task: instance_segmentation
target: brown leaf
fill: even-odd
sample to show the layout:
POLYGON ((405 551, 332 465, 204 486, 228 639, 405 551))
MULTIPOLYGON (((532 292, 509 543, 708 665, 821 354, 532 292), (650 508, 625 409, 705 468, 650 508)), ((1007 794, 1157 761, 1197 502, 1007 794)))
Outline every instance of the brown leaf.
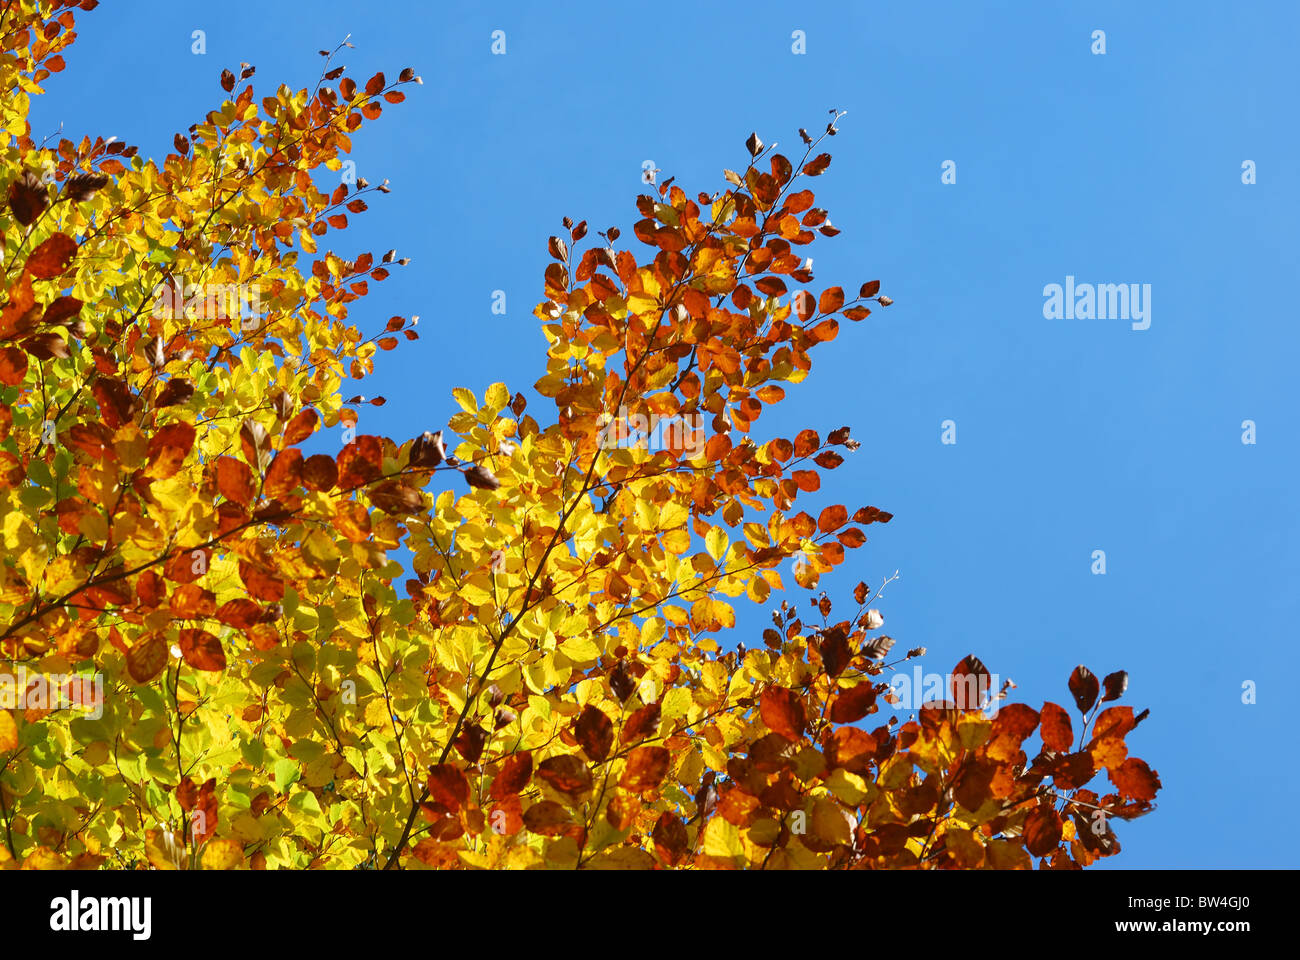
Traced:
POLYGON ((854 723, 874 711, 877 696, 872 682, 866 681, 848 689, 841 689, 833 700, 828 715, 834 723, 854 723))
POLYGON ((816 308, 815 300, 809 292, 801 290, 795 293, 792 298, 792 304, 796 314, 801 322, 805 322, 809 320, 815 312, 816 308))
POLYGON ((612 691, 620 702, 625 702, 636 691, 636 681, 628 667, 626 661, 620 659, 609 672, 609 679, 612 691))
POLYGON ((984 698, 989 692, 991 684, 991 675, 985 665, 975 655, 968 655, 952 670, 950 689, 950 696, 958 710, 970 710, 980 708, 984 698))
POLYGON ((23 382, 29 365, 28 354, 17 346, 0 347, 0 385, 13 386, 23 382))
POLYGON ((154 403, 155 408, 159 409, 187 402, 193 396, 195 389, 192 383, 186 379, 173 377, 160 390, 154 403))
MULTIPOLYGON (((297 488, 302 481, 304 466, 304 458, 299 450, 291 448, 280 452, 271 463, 263 482, 263 492, 270 497, 283 497, 297 488)), ((333 466, 332 459, 329 465, 333 466)))
POLYGON ((260 471, 264 469, 270 458, 271 453, 268 434, 266 428, 256 420, 248 419, 242 425, 240 431, 241 450, 246 462, 252 467, 260 471))
POLYGON ((146 451, 149 462, 149 475, 158 479, 166 479, 174 475, 180 468, 186 456, 194 449, 195 430, 192 424, 181 422, 166 425, 149 440, 146 451))
POLYGON ((1055 849, 1062 839, 1063 831, 1063 822, 1051 804, 1043 804, 1036 807, 1026 819, 1023 830, 1026 847, 1031 855, 1040 857, 1045 856, 1055 849))
POLYGON ((563 806, 551 800, 543 800, 532 805, 523 813, 523 822, 529 831, 546 836, 557 836, 563 833, 571 822, 570 816, 563 806))
POLYGON ((824 172, 829 166, 831 161, 831 157, 829 153, 822 153, 803 166, 803 173, 809 176, 817 176, 824 172))
POLYGON ((17 221, 25 227, 31 225, 48 206, 48 191, 38 175, 32 172, 27 172, 10 184, 8 195, 9 205, 17 221))
POLYGON ((487 731, 477 722, 471 722, 464 725, 461 733, 454 742, 457 751, 467 763, 474 764, 478 762, 489 739, 487 731))
POLYGON ((574 735, 579 745, 592 761, 599 762, 606 759, 613 744, 614 736, 613 724, 605 713, 591 704, 587 704, 572 725, 574 735))
POLYGON ((1100 687, 1097 679, 1084 665, 1078 665, 1072 673, 1068 682, 1069 689, 1073 696, 1080 712, 1086 714, 1096 702, 1100 687))
POLYGON ((1101 698, 1102 702, 1117 700, 1126 692, 1128 685, 1128 672, 1120 670, 1107 675, 1103 681, 1104 694, 1101 698))
POLYGON ((446 457, 446 451, 441 431, 431 432, 426 431, 412 442, 408 461, 410 466, 432 469, 442 463, 446 457))
POLYGON ((661 717, 661 709, 659 701, 636 710, 625 723, 620 736, 620 743, 632 743, 651 735, 658 727, 661 717))
POLYGON ((303 483, 310 489, 320 491, 327 491, 335 487, 338 479, 338 472, 334 459, 324 454, 316 454, 306 459, 302 466, 301 474, 303 483))
POLYGON ((772 731, 791 741, 796 741, 802 738, 806 720, 803 702, 795 691, 779 686, 768 686, 760 697, 760 715, 765 725, 772 731))
POLYGON ((574 798, 587 793, 592 789, 592 777, 589 768, 579 757, 572 755, 562 755, 546 759, 537 767, 537 776, 559 792, 574 798))
POLYGON ((676 864, 687 850, 689 843, 689 835, 681 820, 670 812, 666 811, 661 814, 656 823, 651 836, 659 857, 669 865, 676 864))
POLYGON ((92 198, 99 190, 110 182, 110 178, 101 174, 82 173, 70 177, 65 184, 65 189, 68 197, 75 202, 81 202, 92 198))
POLYGON ((408 516, 419 511, 423 505, 423 496, 419 490, 398 481, 391 481, 369 489, 369 499, 374 505, 388 514, 396 516, 408 516))
POLYGON ((237 564, 240 577, 245 586, 250 597, 272 603, 278 602, 284 597, 285 587, 283 580, 256 564, 240 559, 237 564))
POLYGON ((225 624, 241 629, 246 629, 261 621, 263 617, 263 608, 253 601, 243 598, 237 598, 222 604, 215 612, 216 619, 225 624))
POLYGON ((382 474, 383 456, 383 447, 379 437, 371 435, 359 435, 350 443, 344 446, 337 459, 338 469, 338 484, 341 489, 347 490, 359 487, 377 478, 382 474))
POLYGON ((820 649, 821 656, 828 676, 837 677, 846 669, 852 658, 852 651, 844 629, 835 629, 828 632, 823 638, 820 649))
POLYGON ((467 482, 471 487, 488 490, 495 490, 500 487, 500 483, 491 470, 481 464, 473 464, 463 473, 467 482))
POLYGON ((882 635, 873 639, 862 647, 861 653, 869 659, 874 660, 883 659, 888 653, 895 643, 894 638, 886 635, 882 635))
POLYGON ((54 358, 63 359, 69 357, 67 342, 64 338, 54 333, 41 333, 28 338, 22 344, 28 353, 41 360, 48 360, 54 358))

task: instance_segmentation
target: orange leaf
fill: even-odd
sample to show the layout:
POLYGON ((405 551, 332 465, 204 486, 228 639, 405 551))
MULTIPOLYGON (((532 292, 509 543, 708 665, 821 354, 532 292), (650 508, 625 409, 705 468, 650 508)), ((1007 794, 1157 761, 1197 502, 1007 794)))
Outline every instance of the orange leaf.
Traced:
POLYGON ((1161 785, 1157 775, 1142 759, 1131 757, 1117 767, 1109 769, 1109 777, 1123 796, 1138 800, 1153 800, 1161 785))
POLYGON ((470 786, 464 773, 452 764, 443 763, 431 766, 428 781, 428 787, 433 800, 452 811, 457 811, 468 802, 470 794, 470 786))
POLYGON ((179 632, 179 644, 184 660, 196 669, 206 671, 223 671, 226 666, 226 656, 218 638, 209 632, 198 629, 184 629, 179 632))
POLYGON ((531 753, 526 749, 508 757, 495 777, 489 790, 489 796, 496 800, 517 794, 528 784, 533 772, 533 763, 531 753))
POLYGON ((126 658, 129 674, 137 683, 142 684, 149 682, 161 672, 167 661, 168 653, 167 644, 156 635, 143 638, 130 648, 126 658))
POLYGON ((1044 704, 1041 714, 1041 736, 1044 744, 1049 748, 1059 753, 1068 752, 1073 742, 1072 727, 1070 718, 1067 712, 1057 704, 1049 702, 1044 704))
POLYGON ((836 286, 823 291, 819 299, 818 308, 820 313, 827 314, 837 312, 845 301, 845 295, 842 287, 836 286))
POLYGON ((826 508, 821 512, 818 521, 818 529, 824 533, 831 533, 843 526, 848 520, 848 512, 846 507, 842 505, 834 505, 826 508))
POLYGON ((217 485, 219 492, 229 500, 246 507, 251 503, 255 492, 252 471, 246 463, 228 456, 220 456, 216 462, 217 485))
POLYGON ((619 785, 628 791, 637 792, 657 787, 668 772, 671 758, 668 749, 658 746, 644 746, 636 748, 629 754, 624 772, 619 785))
POLYGON ((33 277, 39 279, 53 279, 64 272, 77 249, 77 243, 70 237, 62 233, 55 233, 39 245, 32 253, 26 263, 25 269, 33 277))

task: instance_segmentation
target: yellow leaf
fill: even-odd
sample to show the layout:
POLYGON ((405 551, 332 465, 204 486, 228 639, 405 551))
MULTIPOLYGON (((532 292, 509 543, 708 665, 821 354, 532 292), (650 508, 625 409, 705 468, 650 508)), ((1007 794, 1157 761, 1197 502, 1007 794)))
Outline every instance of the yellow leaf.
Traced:
POLYGON ((611 870, 644 870, 653 869, 655 861, 648 853, 637 847, 621 846, 600 854, 585 865, 590 869, 611 870))
POLYGON ((485 395, 485 400, 486 406, 494 412, 502 410, 509 402, 510 397, 508 389, 504 383, 494 383, 488 389, 485 395))
POLYGON ((722 817, 716 816, 708 820, 701 852, 710 857, 738 859, 744 857, 744 849, 738 828, 722 817))
POLYGON ((18 739, 16 725, 10 711, 0 708, 0 752, 18 749, 18 739))
POLYGON ((581 663, 599 659, 601 651, 588 637, 574 637, 567 640, 560 645, 559 649, 573 661, 581 663))
POLYGON ((687 716, 693 700, 688 689, 681 687, 677 687, 670 690, 663 698, 661 706, 661 718, 670 719, 687 716))
POLYGON ((242 847, 236 841, 224 838, 215 838, 208 841, 201 856, 202 868, 206 870, 225 870, 236 869, 244 865, 244 859, 242 847))
POLYGON ((461 387, 455 387, 452 392, 454 398, 464 411, 472 415, 477 415, 478 409, 478 403, 473 393, 468 389, 461 387))
POLYGON ((21 869, 26 870, 62 870, 67 869, 67 862, 55 852, 44 846, 39 846, 24 859, 21 869))

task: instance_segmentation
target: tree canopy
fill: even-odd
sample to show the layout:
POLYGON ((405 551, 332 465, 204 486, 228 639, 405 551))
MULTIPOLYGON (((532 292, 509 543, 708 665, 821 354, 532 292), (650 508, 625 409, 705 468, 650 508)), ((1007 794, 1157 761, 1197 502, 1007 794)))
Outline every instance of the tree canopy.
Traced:
POLYGON ((816 288, 806 249, 838 232, 810 186, 830 168, 836 112, 787 159, 751 135, 743 162, 710 192, 690 193, 672 180, 646 185, 629 238, 568 219, 549 243, 538 318, 546 362, 528 397, 503 383, 451 389, 445 427, 401 441, 361 431, 376 356, 418 338, 414 318, 368 315, 364 297, 406 261, 348 247, 347 226, 390 188, 340 176, 353 139, 421 81, 411 68, 354 81, 329 51, 311 88, 254 91, 252 66, 221 72, 221 102, 156 161, 104 138, 36 142, 28 109, 73 43, 75 2, 17 0, 0 11, 0 265, 0 697, 0 867, 45 868, 1012 868, 1085 866, 1120 849, 1111 823, 1150 811, 1160 780, 1125 744, 1145 714, 1117 704, 1128 678, 1075 669, 1068 684, 1078 718, 1054 703, 1022 705, 973 654, 945 673, 944 689, 909 719, 870 723, 924 651, 895 652, 867 583, 834 602, 817 586, 892 515, 875 505, 818 503, 822 475, 853 464, 851 428, 820 424, 788 437, 764 436, 761 416, 811 373, 813 356, 891 303, 878 282, 816 288), (770 628, 724 647, 744 603, 772 607, 770 628))

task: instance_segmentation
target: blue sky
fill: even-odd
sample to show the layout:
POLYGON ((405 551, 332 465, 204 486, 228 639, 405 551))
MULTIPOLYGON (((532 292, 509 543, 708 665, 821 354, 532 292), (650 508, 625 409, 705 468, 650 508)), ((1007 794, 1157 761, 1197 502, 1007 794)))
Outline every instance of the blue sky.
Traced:
MULTIPOLYGON (((1289 286, 1297 272, 1296 6, 1288 4, 976 3, 420 3, 264 2, 226 19, 217 5, 133 1, 78 15, 80 39, 34 109, 34 135, 115 135, 154 157, 221 100, 220 69, 255 63, 257 91, 311 85, 326 49, 351 32, 350 76, 414 67, 425 83, 356 138, 357 174, 393 186, 345 234, 349 254, 395 247, 413 263, 373 290, 353 319, 371 332, 392 314, 420 314, 422 340, 381 356, 365 392, 388 397, 384 409, 364 408, 361 430, 405 438, 446 423, 455 384, 481 391, 496 379, 527 393, 544 369, 544 340, 530 311, 540 297, 547 239, 565 215, 630 232, 645 159, 694 193, 719 188, 721 168, 742 166, 748 132, 795 149, 798 127, 823 125, 830 107, 846 110, 829 172, 811 185, 843 234, 813 244, 817 288, 876 279, 895 301, 814 353, 813 377, 758 423, 759 439, 850 424, 864 446, 826 480, 818 503, 874 504, 896 515, 824 585, 834 597, 899 571, 879 605, 900 648, 927 646, 926 669, 943 672, 974 651, 1028 703, 1070 702, 1064 680, 1076 664, 1131 673, 1126 703, 1153 711, 1129 742, 1163 780, 1157 812, 1117 829, 1124 851, 1106 867, 1297 867, 1297 834, 1277 821, 1300 784, 1287 704, 1300 604, 1300 515, 1291 492, 1299 463, 1294 371, 1300 347, 1289 286), (1044 319, 1044 287, 1069 276, 1078 282, 1150 284, 1151 327, 1135 331, 1125 319, 1044 319), (206 55, 191 53, 192 30, 206 31, 206 55), (492 31, 505 30, 506 55, 490 53, 492 31), (507 314, 491 313, 493 290, 506 291, 507 314), (941 422, 955 421, 957 443, 941 444, 941 422), (1106 575, 1093 574, 1093 550, 1105 550, 1106 575), (1094 30, 1105 30, 1106 54, 1092 54, 1094 30), (1255 161, 1257 183, 1242 184, 1244 160, 1255 161), (1256 422, 1256 444, 1242 444, 1245 419, 1256 422), (940 182, 946 160, 956 163, 956 184, 940 182), (806 54, 792 53, 793 31, 803 30, 806 54), (1256 684, 1256 704, 1242 704, 1244 682, 1256 684)), ((737 637, 753 647, 767 612, 745 608, 737 637)))

